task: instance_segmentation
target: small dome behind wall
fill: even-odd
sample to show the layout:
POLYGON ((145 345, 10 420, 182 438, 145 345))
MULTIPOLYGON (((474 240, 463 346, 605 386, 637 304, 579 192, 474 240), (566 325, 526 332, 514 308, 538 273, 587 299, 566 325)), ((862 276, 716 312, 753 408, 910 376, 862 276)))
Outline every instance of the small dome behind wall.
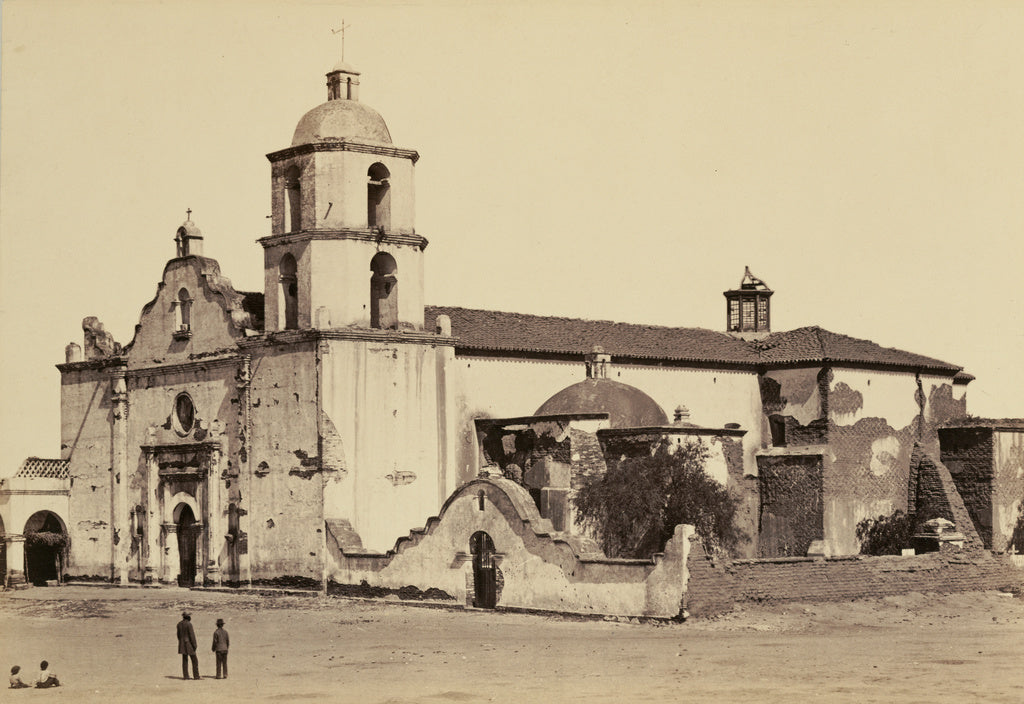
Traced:
POLYGON ((559 391, 538 408, 534 415, 574 414, 579 413, 609 413, 610 428, 661 427, 669 425, 668 417, 662 408, 648 395, 635 387, 605 378, 589 378, 559 391))

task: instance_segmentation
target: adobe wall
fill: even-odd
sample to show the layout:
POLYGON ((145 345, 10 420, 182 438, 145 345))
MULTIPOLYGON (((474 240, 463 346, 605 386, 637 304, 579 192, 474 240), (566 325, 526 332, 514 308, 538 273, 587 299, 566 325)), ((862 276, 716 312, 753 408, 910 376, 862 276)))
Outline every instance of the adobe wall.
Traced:
POLYGON ((747 603, 803 601, 838 601, 921 592, 944 593, 1004 589, 1020 590, 1024 586, 1024 572, 1005 559, 982 551, 956 554, 933 553, 911 556, 854 556, 815 560, 807 558, 747 561, 724 561, 707 556, 696 539, 688 559, 689 580, 685 604, 692 617, 704 617, 722 613, 747 603))
POLYGON ((71 543, 67 570, 70 574, 110 578, 112 569, 111 541, 112 537, 111 517, 113 505, 111 427, 112 419, 111 380, 107 370, 92 365, 61 372, 61 458, 69 460, 69 483, 72 490, 68 502, 67 526, 71 543))
POLYGON ((823 486, 826 460, 821 453, 808 451, 804 454, 763 455, 758 457, 760 506, 758 519, 759 533, 757 543, 757 556, 764 557, 805 556, 813 540, 824 539, 824 501, 823 486))
POLYGON ((938 424, 964 413, 964 387, 952 385, 950 378, 899 372, 834 368, 826 371, 827 393, 828 441, 834 458, 824 476, 825 511, 824 516, 827 548, 832 555, 856 554, 860 548, 855 533, 857 524, 863 520, 910 509, 911 457, 916 441, 931 456, 938 457, 938 424))
POLYGON ((448 410, 438 382, 439 371, 444 374, 449 347, 393 341, 329 340, 320 345, 323 414, 321 420, 326 467, 324 508, 327 518, 348 520, 367 550, 381 552, 392 546, 396 537, 425 524, 455 487, 447 465, 448 410))
POLYGON ((252 434, 248 456, 251 477, 248 496, 242 495, 242 505, 248 516, 247 546, 253 579, 265 579, 284 575, 320 578, 323 535, 322 480, 318 468, 317 403, 314 342, 307 342, 284 346, 267 345, 253 351, 251 384, 249 393, 252 434))
POLYGON ((993 492, 993 542, 992 549, 999 551, 1008 551, 1012 548, 1019 554, 1024 553, 1024 430, 1000 430, 995 433, 994 445, 995 473, 993 492))
POLYGON ((499 573, 498 608, 517 608, 587 614, 609 614, 671 618, 678 615, 686 578, 685 567, 691 527, 681 525, 666 546, 664 555, 651 560, 620 560, 583 558, 558 534, 550 533, 528 493, 517 484, 504 478, 477 479, 464 486, 447 502, 438 517, 430 519, 425 529, 400 540, 387 555, 346 555, 335 546, 331 548, 330 578, 341 584, 357 584, 361 582, 395 589, 411 585, 424 591, 439 588, 464 604, 473 602, 472 557, 470 553, 470 536, 481 530, 493 539, 499 573))

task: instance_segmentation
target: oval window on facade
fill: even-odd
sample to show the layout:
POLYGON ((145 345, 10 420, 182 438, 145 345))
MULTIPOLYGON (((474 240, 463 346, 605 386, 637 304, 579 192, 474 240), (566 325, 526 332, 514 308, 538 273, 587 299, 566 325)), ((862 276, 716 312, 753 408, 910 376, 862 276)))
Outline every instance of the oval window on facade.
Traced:
POLYGON ((195 410, 192 400, 188 394, 182 393, 177 396, 175 401, 174 416, 178 432, 182 434, 187 434, 192 431, 195 421, 195 410))

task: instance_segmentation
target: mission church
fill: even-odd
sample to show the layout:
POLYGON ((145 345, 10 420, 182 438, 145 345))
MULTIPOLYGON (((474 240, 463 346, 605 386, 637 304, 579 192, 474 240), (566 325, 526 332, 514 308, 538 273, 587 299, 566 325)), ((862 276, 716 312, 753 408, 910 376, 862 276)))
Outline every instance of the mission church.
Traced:
MULTIPOLYGON (((25 580, 22 534, 49 526, 67 536, 66 555, 56 569, 71 577, 160 584, 247 585, 283 577, 441 590, 483 605, 516 602, 543 608, 572 592, 595 610, 615 610, 609 596, 587 597, 579 581, 613 582, 615 570, 642 562, 647 588, 670 557, 615 562, 575 525, 572 496, 583 480, 625 455, 648 452, 660 441, 702 443, 708 451, 707 472, 740 498, 746 558, 856 554, 858 521, 899 510, 914 513, 924 479, 921 458, 940 459, 940 425, 966 415, 965 389, 972 378, 957 365, 812 327, 783 332, 771 331, 771 289, 748 270, 725 294, 722 330, 673 328, 426 305, 424 298, 424 239, 414 223, 415 150, 395 146, 382 116, 358 100, 360 74, 344 62, 327 74, 327 101, 301 116, 289 146, 269 154, 272 234, 257 240, 264 253, 264 291, 237 292, 216 261, 203 256, 203 234, 191 217, 176 230, 174 251, 129 343, 118 345, 95 318, 85 318, 83 344, 68 344, 61 374, 61 459, 30 459, 4 490, 8 579, 25 580), (20 483, 43 488, 33 498, 17 493, 20 483)), ((953 497, 943 510, 970 539, 1004 550, 1019 499, 981 508, 964 505, 943 473, 932 478, 953 497)))

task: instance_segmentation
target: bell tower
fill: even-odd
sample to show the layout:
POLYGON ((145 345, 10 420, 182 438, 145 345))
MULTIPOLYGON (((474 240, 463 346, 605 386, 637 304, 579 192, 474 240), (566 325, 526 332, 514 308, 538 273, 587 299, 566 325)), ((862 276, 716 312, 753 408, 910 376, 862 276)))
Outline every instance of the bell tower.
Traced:
POLYGON ((423 251, 428 241, 414 231, 414 166, 419 157, 416 151, 395 147, 382 116, 358 100, 360 73, 342 61, 327 74, 327 101, 306 113, 298 123, 290 147, 266 155, 271 164, 271 235, 258 240, 264 248, 266 330, 356 328, 421 330, 423 326, 423 251))

